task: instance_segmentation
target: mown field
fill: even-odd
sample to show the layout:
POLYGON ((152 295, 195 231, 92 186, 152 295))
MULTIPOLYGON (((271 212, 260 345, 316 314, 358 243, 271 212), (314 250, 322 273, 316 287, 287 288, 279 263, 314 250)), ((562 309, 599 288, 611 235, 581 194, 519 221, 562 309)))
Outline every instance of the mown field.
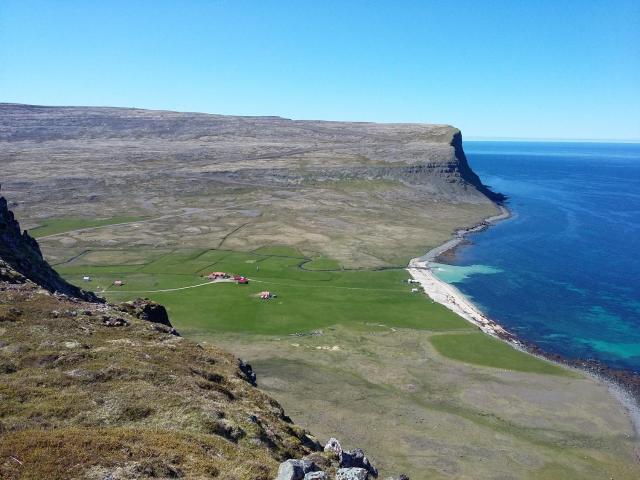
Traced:
POLYGON ((183 334, 201 337, 218 333, 240 333, 264 335, 284 335, 304 333, 339 325, 355 328, 404 328, 445 333, 434 338, 438 352, 445 356, 470 363, 514 370, 547 373, 560 373, 564 370, 520 352, 478 333, 475 327, 424 295, 411 293, 411 286, 406 281, 409 276, 404 269, 344 271, 336 261, 325 258, 310 259, 288 246, 262 247, 252 253, 223 250, 112 250, 90 251, 68 263, 57 266, 58 271, 73 283, 101 292, 114 302, 144 296, 166 305, 174 324, 183 334), (248 286, 231 283, 209 283, 205 276, 214 270, 244 275, 250 278, 248 286), (259 299, 259 293, 266 289, 277 296, 267 301, 259 299), (114 280, 123 280, 125 286, 113 287, 114 280), (90 284, 81 280, 84 275, 92 276, 90 284), (473 334, 464 336, 452 335, 464 332, 473 334))

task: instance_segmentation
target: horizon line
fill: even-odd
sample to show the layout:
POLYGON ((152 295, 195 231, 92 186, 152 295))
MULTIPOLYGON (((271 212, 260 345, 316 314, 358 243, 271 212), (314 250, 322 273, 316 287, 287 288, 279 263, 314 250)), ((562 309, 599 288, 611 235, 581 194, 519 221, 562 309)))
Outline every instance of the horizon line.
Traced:
POLYGON ((515 137, 485 136, 463 135, 463 141, 472 141, 487 142, 491 141, 508 142, 545 142, 568 143, 631 143, 633 144, 640 143, 640 139, 616 138, 574 138, 552 137, 515 137))

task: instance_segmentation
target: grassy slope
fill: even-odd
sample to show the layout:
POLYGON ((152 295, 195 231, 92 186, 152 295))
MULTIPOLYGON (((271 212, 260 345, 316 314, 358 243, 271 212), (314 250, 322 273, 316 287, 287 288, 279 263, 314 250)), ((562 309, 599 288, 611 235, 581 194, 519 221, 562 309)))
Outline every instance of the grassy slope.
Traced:
POLYGON ((231 480, 250 478, 273 479, 279 460, 308 453, 308 439, 302 429, 288 422, 278 403, 243 379, 235 357, 213 346, 194 343, 167 333, 168 328, 138 319, 114 308, 56 298, 35 287, 1 284, 0 294, 0 479, 108 478, 119 469, 133 469, 128 475, 113 474, 113 478, 221 478, 231 480), (104 316, 126 320, 126 325, 108 327, 103 321, 104 316))
POLYGON ((534 362, 529 355, 523 355, 518 351, 498 340, 480 333, 472 333, 468 334, 452 334, 436 335, 431 338, 431 343, 440 354, 452 359, 479 365, 504 369, 507 364, 509 369, 518 371, 554 374, 565 374, 566 370, 547 362, 534 362))
MULTIPOLYGON (((260 250, 261 254, 216 250, 188 250, 162 255, 133 269, 128 265, 122 267, 74 264, 57 267, 70 281, 81 284, 81 275, 90 274, 93 278, 93 286, 107 287, 107 296, 120 300, 141 296, 147 296, 165 305, 177 327, 183 332, 200 335, 222 332, 239 332, 252 334, 283 335, 325 328, 339 324, 357 328, 364 324, 383 324, 390 327, 442 332, 453 331, 473 331, 474 327, 442 306, 430 301, 423 295, 412 294, 405 281, 408 276, 404 270, 364 271, 305 271, 298 267, 305 259, 292 250, 274 247, 260 250), (200 284, 206 281, 200 275, 213 270, 242 274, 251 277, 251 284, 243 286, 232 283, 220 283, 170 292, 151 292, 200 284), (277 298, 267 301, 260 300, 257 295, 262 289, 277 293, 277 298), (108 286, 117 278, 125 279, 126 285, 121 288, 108 286)), ((561 369, 478 334, 458 337, 448 335, 434 339, 442 354, 471 363, 515 370, 545 373, 564 373, 561 369), (473 347, 475 353, 462 358, 459 352, 473 347)), ((325 259, 319 259, 326 267, 332 264, 325 259)))

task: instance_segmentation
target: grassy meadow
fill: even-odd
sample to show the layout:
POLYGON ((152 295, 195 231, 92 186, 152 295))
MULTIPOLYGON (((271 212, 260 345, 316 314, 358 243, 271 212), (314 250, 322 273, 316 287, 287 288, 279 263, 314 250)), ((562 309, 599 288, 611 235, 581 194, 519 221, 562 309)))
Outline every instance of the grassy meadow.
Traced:
POLYGON ((204 337, 218 333, 235 333, 265 335, 285 335, 309 332, 338 325, 354 328, 382 326, 452 334, 433 336, 434 346, 441 355, 456 360, 484 366, 529 372, 560 373, 565 371, 478 333, 474 326, 424 295, 411 293, 411 285, 407 284, 408 273, 403 269, 345 271, 334 260, 321 257, 310 259, 290 247, 272 246, 249 252, 222 250, 98 250, 90 251, 68 263, 56 267, 61 274, 74 283, 101 292, 112 301, 123 301, 142 296, 158 301, 166 306, 174 324, 183 334, 204 337), (209 283, 205 276, 213 270, 248 276, 251 280, 247 286, 234 283, 209 283), (259 299, 259 293, 266 289, 277 296, 267 301, 259 299), (115 279, 123 280, 126 284, 121 287, 112 286, 115 279), (90 283, 81 281, 84 274, 93 277, 90 283))

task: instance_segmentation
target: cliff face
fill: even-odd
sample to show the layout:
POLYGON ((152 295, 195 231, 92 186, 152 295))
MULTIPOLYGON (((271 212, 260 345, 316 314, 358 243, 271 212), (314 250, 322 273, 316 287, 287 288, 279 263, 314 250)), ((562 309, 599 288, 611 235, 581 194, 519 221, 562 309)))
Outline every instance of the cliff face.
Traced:
POLYGON ((506 196, 498 192, 494 192, 487 186, 483 184, 478 176, 470 167, 463 149, 462 142, 462 135, 460 131, 454 133, 451 143, 451 145, 454 149, 457 166, 461 179, 474 187, 480 192, 496 203, 500 204, 506 200, 506 196))
POLYGON ((14 270, 18 273, 51 292, 58 292, 72 297, 94 302, 102 301, 95 294, 81 290, 62 279, 50 266, 44 259, 38 244, 26 231, 22 232, 19 224, 10 210, 4 197, 0 197, 0 258, 14 270))
POLYGON ((133 170, 140 161, 149 164, 149 155, 172 162, 176 172, 193 172, 192 168, 209 180, 234 180, 259 185, 289 185, 350 179, 389 179, 430 187, 434 193, 446 197, 479 201, 484 194, 493 199, 500 198, 488 191, 468 166, 463 152, 460 131, 447 125, 411 124, 381 124, 361 122, 296 121, 278 117, 246 117, 117 108, 73 107, 45 107, 0 103, 0 142, 4 142, 9 155, 28 155, 30 150, 45 153, 47 145, 66 152, 65 158, 82 161, 82 149, 87 148, 95 168, 100 169, 101 158, 133 170))

